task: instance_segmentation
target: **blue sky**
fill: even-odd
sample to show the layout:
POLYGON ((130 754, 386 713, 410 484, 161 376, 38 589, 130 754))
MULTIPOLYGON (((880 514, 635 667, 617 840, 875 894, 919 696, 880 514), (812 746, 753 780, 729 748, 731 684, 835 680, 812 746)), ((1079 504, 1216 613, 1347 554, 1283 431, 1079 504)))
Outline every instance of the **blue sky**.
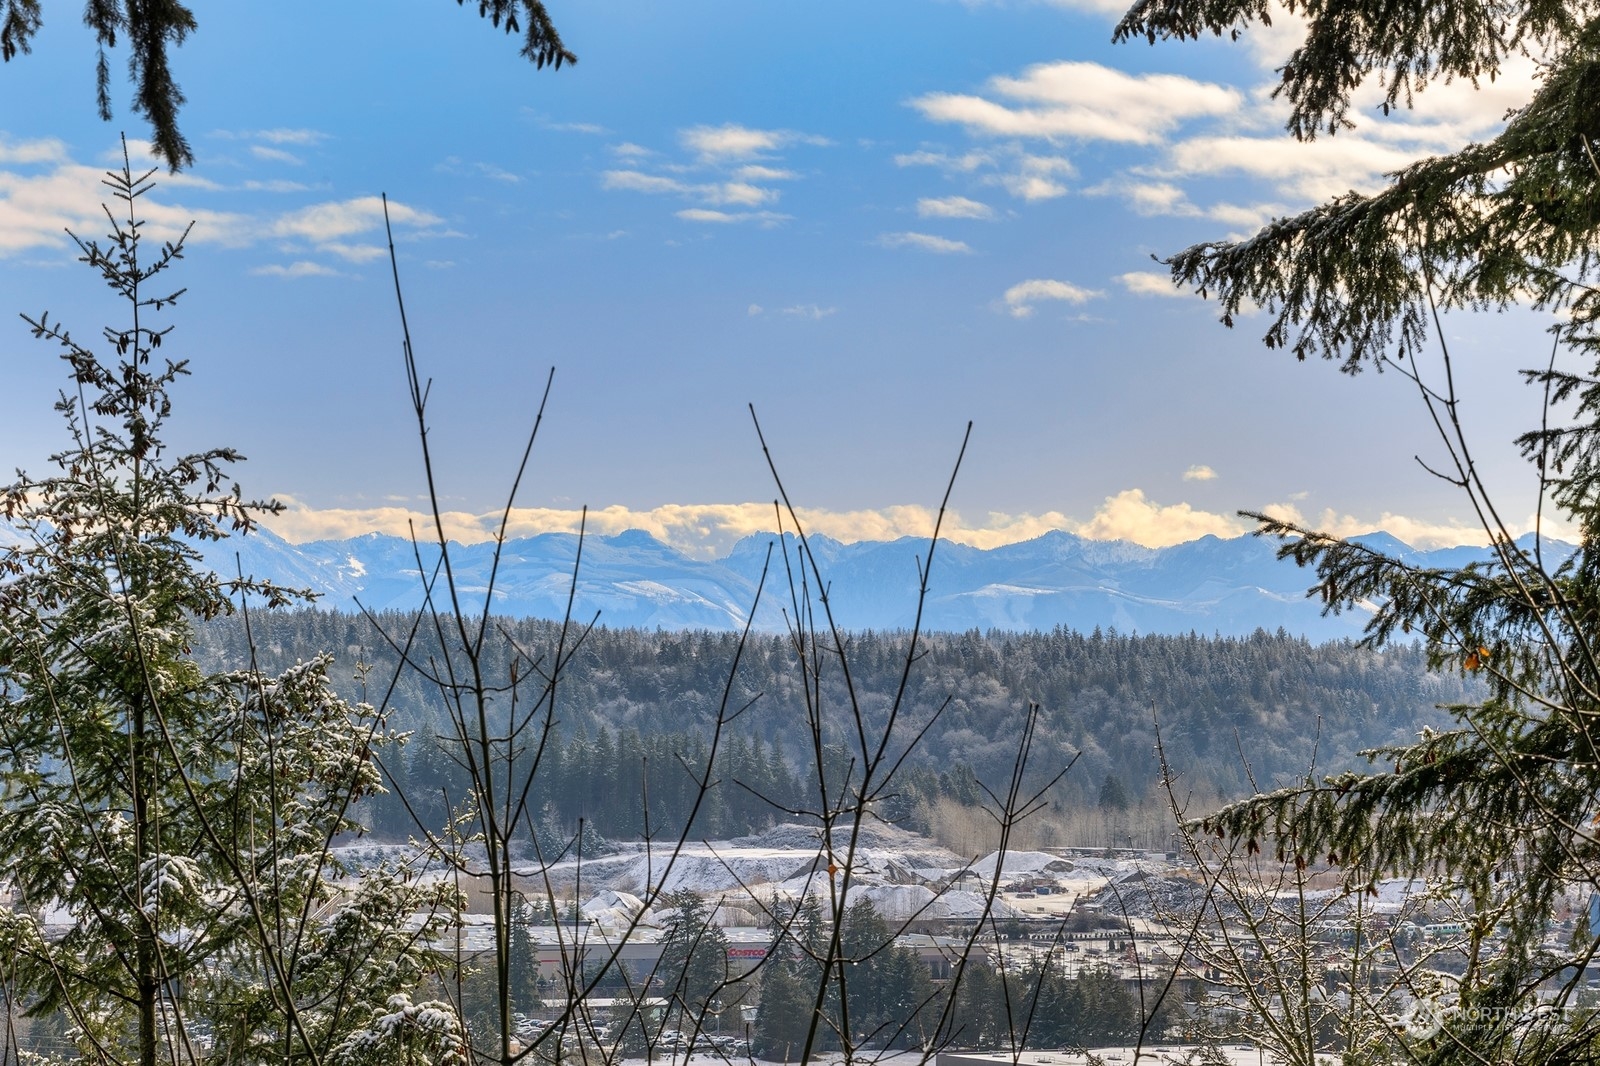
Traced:
MULTIPOLYGON (((293 540, 403 527, 423 488, 375 199, 383 191, 396 206, 401 268, 418 357, 435 380, 432 425, 453 532, 471 538, 500 504, 547 369, 557 368, 552 405, 513 529, 569 529, 585 503, 603 533, 637 525, 702 554, 766 524, 773 492, 745 405, 754 403, 791 489, 813 528, 849 539, 925 532, 968 418, 975 434, 954 498, 959 538, 988 546, 1056 528, 1158 544, 1244 529, 1233 511, 1276 507, 1347 533, 1380 526, 1425 545, 1474 539, 1464 502, 1411 459, 1440 459, 1412 386, 1396 374, 1347 376, 1261 348, 1261 315, 1224 330, 1204 300, 1172 291, 1152 255, 1235 234, 1349 188, 1372 189, 1384 171, 1484 136, 1529 92, 1530 72, 1515 68, 1490 86, 1432 85, 1415 112, 1384 118, 1361 96, 1357 129, 1309 146, 1291 142, 1269 87, 1295 31, 1288 18, 1239 42, 1110 45, 1118 5, 1100 0, 771 4, 551 2, 577 67, 535 73, 506 38, 447 0, 328 5, 291 0, 271 5, 196 5, 201 29, 173 56, 197 166, 161 182, 145 214, 158 234, 194 218, 173 343, 195 372, 178 397, 177 443, 240 447, 246 488, 292 503, 275 528, 293 540)), ((53 9, 32 53, 0 69, 0 306, 32 314, 47 309, 86 336, 115 315, 60 231, 98 235, 98 180, 125 129, 139 153, 145 131, 119 78, 113 122, 94 116, 93 45, 70 11, 53 9)), ((1513 523, 1534 512, 1533 484, 1507 442, 1537 419, 1536 399, 1512 373, 1545 358, 1544 321, 1516 313, 1448 319, 1471 431, 1513 523)), ((1 328, 0 459, 35 469, 63 437, 51 408, 60 366, 20 323, 1 328)))

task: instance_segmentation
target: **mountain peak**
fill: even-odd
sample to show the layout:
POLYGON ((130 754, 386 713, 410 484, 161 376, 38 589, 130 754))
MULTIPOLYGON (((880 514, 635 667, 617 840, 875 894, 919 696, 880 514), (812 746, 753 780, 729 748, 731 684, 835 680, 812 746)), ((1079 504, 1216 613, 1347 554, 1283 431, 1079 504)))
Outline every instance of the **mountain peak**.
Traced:
POLYGON ((602 542, 608 542, 611 546, 626 548, 664 548, 669 547, 645 530, 635 528, 631 528, 609 537, 601 538, 602 542))
MULTIPOLYGON (((1358 611, 1327 617, 1305 595, 1306 571, 1275 559, 1272 541, 1247 535, 1229 539, 1208 536, 1163 549, 1128 542, 1091 540, 1063 531, 1050 531, 1030 540, 987 550, 945 541, 934 551, 929 596, 921 607, 926 630, 1049 630, 1059 626, 1086 632, 1098 627, 1145 633, 1213 632, 1240 636, 1279 629, 1318 640, 1359 636, 1363 615, 1358 611)), ((756 603, 755 627, 781 631, 793 601, 774 586, 791 573, 816 595, 816 574, 794 565, 796 537, 785 535, 789 570, 775 557, 767 571, 765 595, 754 595, 776 533, 742 537, 722 559, 692 558, 644 530, 630 529, 614 535, 589 537, 572 610, 580 617, 599 611, 611 627, 726 629, 741 626, 756 603)), ((422 600, 413 549, 401 538, 376 533, 294 546, 270 534, 203 547, 219 572, 233 573, 237 550, 247 573, 322 592, 330 604, 345 605, 354 596, 373 609, 417 609, 422 600)), ((919 574, 928 557, 926 538, 847 543, 817 534, 808 538, 835 619, 845 629, 904 629, 917 619, 919 574)), ((565 614, 576 546, 574 533, 550 533, 520 539, 501 557, 494 609, 513 616, 559 618, 565 614)), ((495 554, 491 543, 452 546, 453 568, 468 603, 485 588, 495 554)), ((1423 565, 1458 566, 1487 555, 1487 549, 1414 550, 1384 532, 1360 537, 1361 542, 1423 565)), ((1547 562, 1573 550, 1546 540, 1547 562)))

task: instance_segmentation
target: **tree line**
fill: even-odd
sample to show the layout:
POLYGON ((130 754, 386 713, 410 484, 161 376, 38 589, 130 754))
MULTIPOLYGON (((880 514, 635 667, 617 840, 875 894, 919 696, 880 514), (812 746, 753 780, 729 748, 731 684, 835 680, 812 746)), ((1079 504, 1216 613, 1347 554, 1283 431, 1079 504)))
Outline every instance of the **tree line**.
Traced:
MULTIPOLYGON (((929 831, 942 800, 970 807, 985 801, 984 783, 1003 779, 1011 765, 1013 728, 1030 703, 1041 707, 1034 766, 1040 778, 1077 757, 1077 766, 1050 794, 1057 811, 1124 805, 1150 795, 1159 773, 1154 750, 1158 722, 1167 757, 1195 794, 1218 800, 1248 794, 1250 772, 1261 783, 1301 779, 1315 760, 1328 771, 1356 766, 1360 749, 1406 742, 1420 729, 1449 721, 1440 707, 1469 699, 1475 684, 1458 673, 1432 671, 1421 647, 1402 643, 1374 651, 1346 640, 1317 644, 1281 631, 1237 637, 1056 630, 925 635, 908 705, 927 730, 878 815, 917 831, 929 831)), ((613 838, 638 838, 645 829, 639 786, 648 787, 652 827, 675 832, 693 800, 692 774, 705 764, 705 738, 738 646, 735 634, 596 628, 584 636, 563 672, 559 714, 536 779, 537 811, 570 830, 582 816, 591 830, 613 838)), ((757 831, 791 811, 816 808, 808 773, 816 741, 841 773, 849 771, 843 732, 814 738, 799 729, 802 693, 786 637, 752 635, 732 680, 734 705, 748 704, 716 766, 718 784, 702 808, 696 834, 721 837, 757 831)), ((414 804, 441 816, 440 795, 463 795, 437 689, 397 667, 397 655, 359 613, 323 609, 258 612, 250 624, 263 665, 285 665, 336 648, 345 696, 377 700, 376 679, 392 685, 386 708, 391 725, 414 732, 408 749, 384 765, 414 804)), ((849 636, 852 672, 871 729, 898 682, 907 640, 903 634, 866 632, 849 636)), ((550 657, 561 632, 557 622, 502 618, 484 650, 488 676, 508 676, 514 649, 550 657)), ((242 619, 224 616, 198 627, 195 655, 204 663, 236 662, 248 646, 242 619)), ((374 803, 374 827, 403 833, 406 812, 393 800, 374 803)), ((420 662, 438 654, 433 634, 422 630, 409 654, 420 662)), ((821 678, 823 699, 846 700, 844 680, 836 674, 821 678)), ((410 631, 411 616, 393 613, 377 619, 389 633, 410 631)))

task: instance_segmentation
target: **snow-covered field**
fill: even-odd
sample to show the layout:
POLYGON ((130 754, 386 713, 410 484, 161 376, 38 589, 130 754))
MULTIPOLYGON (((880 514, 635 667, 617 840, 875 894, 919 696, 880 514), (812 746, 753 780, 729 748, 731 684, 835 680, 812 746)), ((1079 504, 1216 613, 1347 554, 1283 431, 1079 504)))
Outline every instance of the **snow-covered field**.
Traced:
MULTIPOLYGON (((967 860, 916 834, 880 824, 864 827, 850 863, 849 902, 866 897, 888 921, 977 918, 984 914, 990 889, 998 874, 999 887, 992 910, 996 918, 1064 917, 1079 900, 1100 893, 1116 881, 1136 896, 1145 884, 1164 883, 1171 871, 1166 863, 1154 859, 1067 857, 1040 851, 1021 851, 967 860), (1049 890, 1034 892, 1036 882, 1049 890)), ((729 925, 739 925, 738 912, 759 913, 774 901, 828 894, 845 862, 848 838, 836 831, 832 853, 823 847, 817 828, 790 823, 751 837, 670 845, 622 844, 616 853, 599 858, 559 862, 543 872, 531 861, 518 866, 530 896, 544 896, 547 889, 560 899, 579 898, 586 913, 596 908, 626 910, 639 899, 686 889, 728 907, 729 925)), ((412 861, 414 876, 445 876, 443 869, 423 870, 417 852, 403 845, 360 844, 341 850, 340 857, 354 869, 412 861)))

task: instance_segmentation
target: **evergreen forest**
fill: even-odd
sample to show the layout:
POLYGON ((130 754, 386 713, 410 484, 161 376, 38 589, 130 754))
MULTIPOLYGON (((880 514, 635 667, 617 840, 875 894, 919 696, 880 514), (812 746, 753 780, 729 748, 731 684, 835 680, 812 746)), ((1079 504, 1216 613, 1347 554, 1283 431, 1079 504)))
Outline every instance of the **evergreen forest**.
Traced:
MULTIPOLYGON (((909 701, 920 726, 932 722, 878 816, 918 832, 933 831, 936 811, 985 803, 985 787, 1010 772, 1016 732, 1030 703, 1042 708, 1032 772, 1043 781, 1076 757, 1072 771, 1052 790, 1046 819, 1082 808, 1160 807, 1155 729, 1187 795, 1204 806, 1249 794, 1251 778, 1263 786, 1366 764, 1359 751, 1413 741, 1420 730, 1449 721, 1443 707, 1471 699, 1473 681, 1430 671, 1421 647, 1401 643, 1377 651, 1346 642, 1315 644, 1281 631, 1240 638, 1056 631, 925 635, 909 701)), ((677 833, 696 796, 691 771, 704 767, 710 730, 737 650, 738 634, 598 628, 589 629, 562 675, 553 721, 534 784, 541 825, 555 839, 568 838, 581 817, 591 841, 677 833), (648 826, 640 795, 649 795, 648 826)), ((263 666, 282 667, 333 648, 340 659, 332 671, 347 696, 383 705, 392 727, 412 732, 406 748, 386 759, 385 769, 400 788, 374 800, 368 818, 379 835, 404 837, 412 823, 398 793, 430 824, 444 820, 443 796, 466 795, 437 688, 396 667, 397 652, 383 644, 370 620, 356 613, 306 609, 255 613, 249 622, 263 666)), ((786 636, 752 635, 732 680, 731 703, 742 708, 719 752, 715 787, 695 818, 694 836, 719 839, 751 833, 816 807, 813 739, 806 728, 798 670, 786 636)), ((852 680, 869 714, 886 710, 904 664, 904 634, 864 632, 851 636, 852 680)), ((547 621, 502 619, 488 653, 489 676, 507 676, 513 645, 549 660, 562 627, 547 621)), ((196 654, 219 665, 248 655, 244 620, 227 616, 198 628, 196 654)), ((833 780, 848 771, 847 738, 842 733, 820 737, 833 780)), ((844 678, 824 677, 824 699, 840 710, 837 729, 846 729, 844 678)), ((421 628, 410 654, 418 662, 438 657, 431 631, 421 628)), ((386 633, 410 633, 413 619, 398 614, 378 619, 386 633)))

